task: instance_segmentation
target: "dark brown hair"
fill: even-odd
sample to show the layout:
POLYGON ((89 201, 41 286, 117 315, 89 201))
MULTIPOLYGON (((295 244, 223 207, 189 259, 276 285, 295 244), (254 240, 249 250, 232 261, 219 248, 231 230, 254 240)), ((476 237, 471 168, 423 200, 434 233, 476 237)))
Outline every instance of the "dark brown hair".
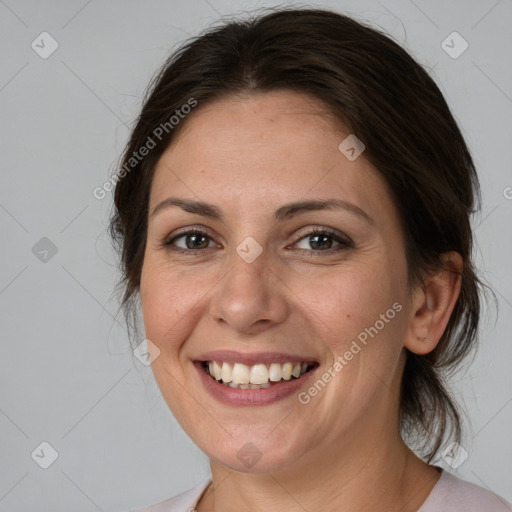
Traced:
POLYGON ((146 239, 149 193, 155 166, 163 152, 186 123, 186 116, 171 127, 169 120, 193 100, 201 105, 227 95, 284 89, 299 92, 321 100, 336 119, 365 144, 365 156, 385 178, 399 213, 404 234, 410 287, 421 285, 423 276, 441 267, 440 254, 456 250, 463 258, 460 296, 440 342, 432 353, 422 356, 407 351, 400 396, 400 426, 403 437, 415 445, 418 452, 431 462, 446 439, 460 441, 462 429, 459 412, 444 383, 444 379, 475 346, 480 311, 479 282, 472 263, 473 237, 469 216, 479 207, 480 196, 478 180, 469 150, 441 92, 427 72, 403 49, 386 35, 347 16, 321 9, 279 9, 257 16, 224 23, 189 41, 171 56, 151 83, 140 114, 125 150, 117 176, 110 232, 121 255, 123 306, 128 319, 133 312, 139 286, 146 239), (158 143, 142 158, 134 160, 134 154, 147 144, 148 138, 158 143), (155 138, 155 128, 167 125, 167 130, 159 130, 155 138))

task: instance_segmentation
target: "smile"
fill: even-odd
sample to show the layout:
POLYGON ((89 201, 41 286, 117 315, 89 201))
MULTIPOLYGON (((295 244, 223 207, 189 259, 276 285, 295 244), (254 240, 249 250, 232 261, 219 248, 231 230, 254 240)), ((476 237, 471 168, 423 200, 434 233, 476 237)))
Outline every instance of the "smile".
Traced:
POLYGON ((261 363, 254 364, 250 366, 239 362, 232 363, 224 361, 211 360, 203 362, 203 367, 206 373, 213 379, 226 386, 236 389, 266 389, 284 382, 301 378, 304 375, 314 367, 314 363, 288 361, 283 363, 275 362, 269 364, 261 363))

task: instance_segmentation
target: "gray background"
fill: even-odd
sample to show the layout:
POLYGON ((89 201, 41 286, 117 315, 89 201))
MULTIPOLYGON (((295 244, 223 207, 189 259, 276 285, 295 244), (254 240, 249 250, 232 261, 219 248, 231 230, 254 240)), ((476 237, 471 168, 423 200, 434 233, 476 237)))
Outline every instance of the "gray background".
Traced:
MULTIPOLYGON (((2 331, 0 372, 0 511, 122 511, 159 501, 204 480, 209 474, 207 460, 180 429, 162 400, 150 370, 133 357, 113 290, 117 278, 116 261, 105 231, 112 195, 96 200, 92 190, 105 182, 122 149, 149 78, 175 46, 219 18, 262 6, 279 5, 273 2, 216 0, 144 1, 28 1, 0 0, 1 73, 0 78, 1 134, 0 220, 2 237, 0 292, 2 331), (59 454, 49 469, 42 469, 30 454, 46 440, 59 454), (56 51, 44 60, 30 45, 45 30, 59 43, 56 51), (53 256, 48 244, 47 237, 58 251, 53 256)), ((464 403, 472 426, 464 445, 470 457, 452 473, 512 499, 512 342, 512 277, 510 269, 512 210, 511 134, 512 98, 511 34, 512 4, 510 0, 457 1, 385 0, 381 2, 339 0, 309 3, 346 12, 386 30, 429 69, 445 95, 468 140, 481 176, 484 208, 475 223, 479 247, 477 257, 483 276, 498 294, 499 314, 491 303, 484 316, 481 348, 473 364, 453 379, 457 397, 464 403), (440 43, 455 30, 470 44, 467 50, 455 60, 444 51, 440 43)), ((39 449, 40 461, 51 452, 39 449)))

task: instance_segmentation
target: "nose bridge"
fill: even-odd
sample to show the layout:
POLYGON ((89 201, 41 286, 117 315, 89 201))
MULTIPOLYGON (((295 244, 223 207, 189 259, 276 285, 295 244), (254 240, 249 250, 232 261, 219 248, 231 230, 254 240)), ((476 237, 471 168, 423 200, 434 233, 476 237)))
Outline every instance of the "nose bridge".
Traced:
POLYGON ((269 325, 281 322, 285 318, 287 308, 286 299, 279 284, 279 280, 269 267, 271 259, 262 249, 256 256, 256 248, 252 241, 248 240, 241 243, 228 257, 228 263, 229 269, 220 282, 217 290, 212 299, 212 314, 215 321, 222 321, 239 331, 249 331, 256 323, 269 325))

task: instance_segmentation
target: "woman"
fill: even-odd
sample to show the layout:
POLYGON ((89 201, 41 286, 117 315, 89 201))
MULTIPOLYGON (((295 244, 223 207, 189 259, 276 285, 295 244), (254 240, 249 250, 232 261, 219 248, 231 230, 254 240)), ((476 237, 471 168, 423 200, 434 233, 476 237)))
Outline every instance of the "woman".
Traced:
POLYGON ((140 297, 150 363, 163 396, 181 426, 210 459, 212 479, 181 495, 144 510, 165 511, 297 510, 316 511, 506 511, 506 502, 490 492, 460 480, 430 463, 448 445, 456 458, 462 433, 458 411, 443 383, 443 374, 462 361, 474 346, 479 317, 479 283, 471 258, 473 239, 469 217, 478 202, 478 181, 468 148, 436 84, 409 55, 386 36, 347 17, 326 10, 288 9, 212 29, 174 54, 156 77, 125 151, 116 188, 111 230, 121 252, 124 277, 124 303, 128 316, 134 314, 140 297))

